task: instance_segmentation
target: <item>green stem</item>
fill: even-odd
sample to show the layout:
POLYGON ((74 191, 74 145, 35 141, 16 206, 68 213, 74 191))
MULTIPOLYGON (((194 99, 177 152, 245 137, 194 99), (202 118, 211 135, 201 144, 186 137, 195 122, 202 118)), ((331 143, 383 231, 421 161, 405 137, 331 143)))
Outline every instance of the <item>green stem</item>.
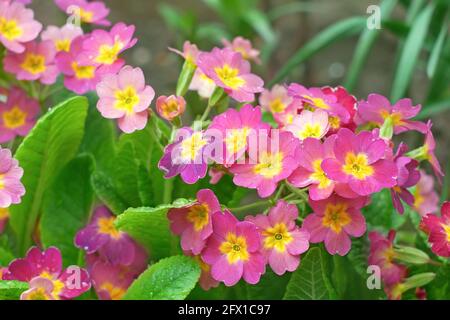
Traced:
POLYGON ((199 121, 202 122, 206 120, 211 112, 213 107, 214 107, 214 105, 209 103, 208 104, 208 105, 204 112, 199 121))
POLYGON ((254 209, 256 209, 262 207, 269 207, 273 205, 273 200, 266 200, 262 201, 256 202, 250 204, 235 208, 228 209, 234 213, 239 213, 254 209))
POLYGON ((428 264, 435 266, 441 267, 445 265, 444 264, 430 259, 428 262, 428 264))
POLYGON ((174 179, 166 179, 164 182, 163 193, 163 203, 170 204, 168 203, 172 203, 172 196, 174 184, 174 179))

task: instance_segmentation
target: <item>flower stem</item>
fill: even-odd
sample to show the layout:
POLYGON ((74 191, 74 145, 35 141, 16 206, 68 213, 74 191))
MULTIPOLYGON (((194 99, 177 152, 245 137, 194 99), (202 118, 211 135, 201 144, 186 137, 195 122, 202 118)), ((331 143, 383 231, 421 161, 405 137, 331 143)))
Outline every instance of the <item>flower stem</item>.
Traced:
POLYGON ((163 203, 168 204, 172 203, 172 196, 174 184, 174 179, 167 179, 164 181, 163 194, 163 203))
POLYGON ((263 207, 269 207, 273 205, 273 200, 263 200, 265 201, 261 201, 255 202, 250 204, 235 208, 228 209, 234 213, 239 213, 263 207))

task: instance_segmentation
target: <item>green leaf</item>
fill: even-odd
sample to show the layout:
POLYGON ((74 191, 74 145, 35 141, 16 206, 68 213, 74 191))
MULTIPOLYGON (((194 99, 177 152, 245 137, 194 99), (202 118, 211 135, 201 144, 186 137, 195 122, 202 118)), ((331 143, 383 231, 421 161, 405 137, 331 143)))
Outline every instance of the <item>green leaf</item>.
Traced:
POLYGON ((391 101, 397 101, 403 97, 407 90, 412 79, 412 75, 425 40, 427 35, 431 19, 433 15, 434 7, 433 5, 428 5, 419 15, 412 25, 411 29, 407 38, 395 72, 395 76, 392 88, 391 97, 391 101))
POLYGON ((269 87, 281 81, 293 71, 298 66, 318 52, 333 43, 343 38, 350 36, 359 32, 366 27, 366 19, 362 17, 355 17, 340 21, 324 30, 312 39, 294 54, 280 70, 275 76, 268 86, 269 87))
POLYGON ((425 106, 424 107, 420 114, 415 118, 418 120, 425 120, 429 118, 430 116, 444 112, 450 109, 450 98, 444 100, 433 103, 425 106))
POLYGON ((435 43, 430 56, 427 67, 427 74, 429 78, 432 78, 435 74, 444 45, 446 36, 448 31, 448 24, 443 22, 442 27, 442 28, 435 43))
POLYGON ((333 295, 332 291, 330 289, 330 280, 328 277, 325 254, 320 248, 315 247, 310 249, 306 255, 302 260, 299 268, 293 273, 289 282, 283 299, 288 300, 311 300, 332 299, 333 295))
POLYGON ((138 169, 138 187, 140 199, 143 206, 153 206, 155 205, 154 200, 153 188, 151 178, 149 173, 147 169, 144 165, 141 164, 138 169))
POLYGON ((28 290, 29 286, 28 283, 24 282, 14 281, 0 281, 0 300, 19 300, 21 295, 24 291, 28 290))
POLYGON ((123 298, 125 300, 184 300, 195 286, 200 276, 200 267, 192 258, 184 256, 174 256, 162 260, 151 266, 136 280, 133 283, 123 298))
POLYGON ((95 94, 88 94, 89 103, 90 105, 86 121, 85 134, 80 147, 80 153, 89 153, 93 155, 95 160, 95 166, 97 170, 105 170, 114 165, 113 161, 116 152, 115 149, 116 129, 114 123, 110 120, 103 118, 97 109, 96 106, 98 98, 95 94))
POLYGON ((107 175, 99 171, 97 171, 92 174, 91 179, 91 183, 94 190, 98 198, 116 215, 118 215, 126 210, 128 206, 126 202, 119 194, 116 188, 111 180, 107 175))
POLYGON ((132 237, 142 245, 147 248, 154 260, 158 260, 179 252, 179 239, 171 233, 167 216, 167 212, 171 209, 184 207, 194 202, 183 199, 179 199, 172 204, 164 205, 154 208, 131 208, 127 210, 117 218, 116 223, 117 228, 128 233, 132 237))
POLYGON ((0 266, 6 266, 15 258, 13 254, 8 249, 1 247, 0 248, 0 266))
POLYGON ((119 146, 117 154, 114 162, 115 166, 111 171, 110 175, 116 188, 117 192, 125 202, 127 207, 138 207, 142 205, 139 194, 138 183, 138 165, 137 158, 134 146, 130 141, 119 146))
POLYGON ((80 145, 83 136, 88 104, 85 97, 74 97, 64 102, 52 109, 40 119, 36 125, 20 146, 15 156, 24 170, 22 181, 27 191, 20 204, 10 207, 11 215, 10 224, 17 237, 18 253, 23 255, 32 243, 31 237, 41 212, 44 193, 52 183, 59 172, 75 155, 80 145))
POLYGON ((93 204, 94 196, 90 181, 91 174, 93 170, 93 159, 89 156, 84 155, 74 159, 63 169, 44 197, 42 215, 40 223, 41 237, 42 244, 46 247, 55 246, 60 249, 63 257, 63 261, 66 266, 75 265, 79 262, 80 251, 73 244, 76 233, 86 225, 89 219, 93 204))
MULTIPOLYGON (((382 31, 381 29, 370 29, 366 28, 363 32, 358 42, 357 47, 353 56, 351 65, 350 65, 346 80, 345 85, 344 85, 350 92, 354 90, 355 86, 358 82, 358 79, 361 72, 373 45, 382 31)), ((396 5, 397 0, 386 0, 381 3, 380 8, 381 12, 380 13, 384 20, 385 19, 390 16, 391 13, 396 5)))

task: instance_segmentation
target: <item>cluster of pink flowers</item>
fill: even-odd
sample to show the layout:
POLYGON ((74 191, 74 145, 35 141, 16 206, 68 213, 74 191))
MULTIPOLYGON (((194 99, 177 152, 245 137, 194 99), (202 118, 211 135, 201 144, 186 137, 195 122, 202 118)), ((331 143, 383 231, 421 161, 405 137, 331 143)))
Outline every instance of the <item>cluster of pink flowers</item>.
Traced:
POLYGON ((267 263, 277 275, 282 275, 288 271, 295 271, 300 263, 300 255, 309 249, 309 232, 296 226, 296 220, 299 216, 297 207, 280 200, 275 207, 271 209, 268 215, 248 216, 244 221, 240 221, 228 210, 222 210, 218 200, 211 190, 205 189, 198 192, 196 202, 188 206, 178 209, 171 209, 168 214, 172 231, 176 234, 181 236, 181 245, 186 255, 195 256, 201 267, 202 273, 199 284, 206 290, 216 286, 221 282, 228 286, 234 286, 241 278, 252 285, 259 282, 261 275, 265 273, 265 267, 267 263))
POLYGON ((94 288, 99 298, 105 300, 120 300, 130 285, 147 267, 148 256, 144 249, 125 233, 116 229, 114 222, 116 218, 107 208, 102 206, 97 208, 94 213, 90 223, 83 229, 78 232, 75 238, 75 245, 86 252, 86 256, 87 268, 91 277, 94 288))

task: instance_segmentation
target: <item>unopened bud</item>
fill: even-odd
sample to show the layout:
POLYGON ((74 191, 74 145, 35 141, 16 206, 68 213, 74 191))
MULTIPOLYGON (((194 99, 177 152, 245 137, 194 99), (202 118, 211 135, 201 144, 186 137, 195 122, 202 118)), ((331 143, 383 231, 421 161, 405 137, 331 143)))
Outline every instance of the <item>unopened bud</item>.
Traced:
POLYGON ((418 249, 412 247, 408 247, 400 246, 401 247, 397 247, 394 249, 395 255, 395 259, 402 262, 407 263, 414 264, 418 265, 427 264, 430 260, 429 256, 424 252, 418 249))
POLYGON ((403 284, 404 286, 404 291, 415 288, 422 287, 426 286, 428 284, 432 281, 433 281, 436 275, 435 273, 422 273, 413 276, 406 279, 403 284))
POLYGON ((186 106, 186 102, 184 98, 180 96, 179 97, 172 95, 168 97, 166 96, 161 96, 157 99, 156 104, 156 108, 159 115, 163 118, 169 121, 172 121, 184 113, 186 106))

